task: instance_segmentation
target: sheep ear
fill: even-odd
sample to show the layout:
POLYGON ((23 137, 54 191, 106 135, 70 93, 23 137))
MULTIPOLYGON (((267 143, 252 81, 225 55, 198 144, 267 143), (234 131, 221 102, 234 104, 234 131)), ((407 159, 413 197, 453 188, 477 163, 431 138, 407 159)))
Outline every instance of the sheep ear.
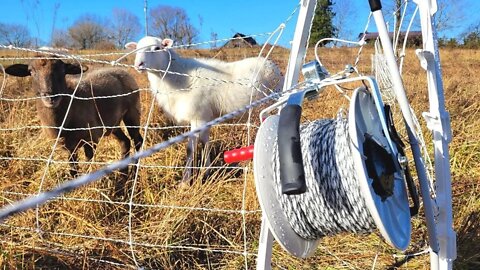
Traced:
POLYGON ((166 38, 168 39, 164 39, 162 40, 162 44, 165 48, 169 48, 173 46, 173 41, 174 40, 170 39, 166 38))
POLYGON ((135 42, 129 42, 125 44, 125 48, 128 49, 129 49, 133 50, 137 48, 137 43, 135 42))
POLYGON ((9 66, 6 69, 5 67, 5 72, 10 75, 18 77, 24 77, 29 76, 31 75, 29 70, 28 69, 28 65, 22 64, 16 64, 9 66))
MULTIPOLYGON (((76 74, 80 74, 82 71, 80 65, 76 64, 65 63, 65 74, 72 74, 72 75, 76 74)), ((84 67, 83 72, 85 72, 89 69, 86 67, 84 67)))

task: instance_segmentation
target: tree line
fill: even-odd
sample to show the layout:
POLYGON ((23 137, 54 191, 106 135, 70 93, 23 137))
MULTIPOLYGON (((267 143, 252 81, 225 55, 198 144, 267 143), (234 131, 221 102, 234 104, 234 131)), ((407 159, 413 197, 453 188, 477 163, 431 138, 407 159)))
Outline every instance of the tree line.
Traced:
MULTIPOLYGON (((136 39, 145 32, 139 19, 136 15, 126 9, 116 8, 107 18, 92 14, 85 14, 76 19, 71 26, 66 29, 52 29, 52 34, 49 41, 39 42, 37 38, 32 37, 26 25, 0 23, 0 44, 22 47, 34 47, 48 44, 53 47, 65 47, 79 49, 106 49, 123 48, 126 42, 136 39)), ((199 36, 199 30, 191 22, 185 10, 181 8, 164 5, 160 5, 151 9, 149 13, 148 30, 148 35, 163 37, 169 37, 175 40, 176 44, 190 44, 196 41, 199 36)), ((353 13, 346 1, 318 0, 310 38, 310 45, 314 45, 319 40, 326 37, 332 37, 349 38, 345 35, 351 36, 357 33, 348 33, 348 17, 353 13)), ((480 48, 480 23, 469 27, 459 38, 439 38, 439 45, 443 47, 451 47, 480 48)), ((453 28, 459 19, 460 12, 449 12, 449 5, 448 0, 438 0, 439 9, 436 15, 436 24, 439 31, 453 28)), ((395 0, 390 2, 386 1, 385 10, 399 10, 403 1, 395 0)), ((216 40, 217 34, 212 32, 210 36, 216 40)), ((55 6, 54 19, 60 4, 55 6)), ((328 42, 320 45, 325 46, 328 42)), ((200 17, 200 28, 202 19, 200 17)))
MULTIPOLYGON (((79 49, 106 49, 123 48, 125 44, 129 41, 137 39, 144 31, 139 19, 140 18, 128 10, 120 8, 115 8, 107 19, 94 14, 85 14, 76 19, 71 26, 66 29, 53 29, 50 40, 48 41, 40 41, 31 35, 28 29, 25 25, 15 24, 0 23, 0 44, 7 45, 13 45, 19 47, 37 47, 43 45, 48 45, 54 47, 63 47, 79 49)), ((174 38, 178 44, 188 44, 194 42, 197 38, 199 34, 199 30, 191 23, 186 11, 181 8, 161 5, 151 9, 149 13, 149 35, 174 38)))

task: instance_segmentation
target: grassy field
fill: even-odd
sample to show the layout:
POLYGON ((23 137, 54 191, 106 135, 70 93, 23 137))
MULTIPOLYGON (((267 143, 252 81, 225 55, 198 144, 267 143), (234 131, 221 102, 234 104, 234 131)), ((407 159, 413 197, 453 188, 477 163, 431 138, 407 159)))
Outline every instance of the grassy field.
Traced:
MULTIPOLYGON (((217 156, 214 165, 219 167, 206 182, 196 181, 190 186, 180 188, 177 184, 181 178, 185 155, 185 144, 170 147, 141 162, 137 178, 131 177, 130 186, 134 185, 133 194, 120 199, 112 197, 112 189, 119 176, 115 174, 65 195, 40 207, 38 211, 32 210, 17 215, 0 224, 0 266, 4 269, 20 268, 53 269, 123 269, 138 264, 147 269, 242 269, 247 265, 248 269, 254 269, 260 228, 260 209, 257 201, 250 162, 244 162, 235 167, 224 165, 221 159, 222 151, 252 144, 258 124, 258 110, 254 110, 251 132, 238 120, 212 128, 212 155, 217 156)), ((472 50, 453 49, 441 51, 446 104, 451 117, 453 137, 450 147, 453 192, 454 224, 457 234, 458 256, 454 269, 479 269, 480 264, 480 83, 475 74, 480 65, 480 52, 472 50)), ((28 79, 7 77, 0 101, 0 206, 50 188, 69 179, 66 150, 58 149, 53 150, 53 161, 48 162, 54 142, 43 134, 35 111, 34 100, 27 98, 35 96, 28 79)), ((276 243, 273 248, 272 265, 274 269, 371 269, 374 264, 376 269, 429 269, 429 254, 408 258, 384 243, 378 232, 367 235, 344 234, 323 238, 315 255, 307 259, 296 259, 288 254, 276 243)), ((142 125, 149 125, 145 135, 145 148, 186 131, 185 127, 172 127, 146 91, 142 91, 142 125), (147 112, 153 107, 151 118, 147 124, 147 112)), ((409 99, 418 116, 429 108, 425 76, 412 49, 407 54, 403 77, 409 99)), ((348 109, 348 101, 333 89, 328 89, 316 100, 306 104, 305 119, 334 118, 340 108, 348 109)), ((116 140, 106 137, 101 141, 93 162, 81 164, 82 173, 91 172, 121 157, 116 140)), ((341 70, 347 64, 354 64, 357 49, 341 48, 321 51, 322 62, 333 72, 341 70)), ((195 50, 181 51, 183 55, 198 57, 212 57, 229 61, 257 55, 257 50, 231 49, 227 50, 195 50)), ((412 219, 413 228, 412 241, 406 253, 417 253, 427 248, 426 229, 422 212, 412 219)), ((285 70, 288 59, 288 51, 278 48, 271 57, 285 70)), ((361 72, 369 74, 371 49, 363 50, 359 68, 361 72)), ((146 76, 131 70, 142 89, 148 87, 146 76)), ((1 51, 3 57, 22 57, 28 55, 12 51, 1 51)), ((109 62, 119 56, 84 56, 91 59, 102 59, 109 62)), ((12 60, 0 59, 2 65, 12 64, 12 60)), ((424 130, 427 143, 432 137, 424 130)), ((100 65, 84 62, 92 68, 100 65)), ((99 52, 79 52, 83 54, 94 54, 99 52)), ((134 59, 130 58, 124 63, 132 63, 134 59)))

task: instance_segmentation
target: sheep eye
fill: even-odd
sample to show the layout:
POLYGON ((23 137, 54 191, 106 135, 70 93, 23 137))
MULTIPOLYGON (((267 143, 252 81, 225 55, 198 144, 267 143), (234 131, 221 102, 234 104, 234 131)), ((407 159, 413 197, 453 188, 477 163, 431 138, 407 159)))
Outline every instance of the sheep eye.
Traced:
POLYGON ((158 46, 157 46, 156 47, 155 46, 153 50, 155 51, 158 51, 162 49, 158 46))

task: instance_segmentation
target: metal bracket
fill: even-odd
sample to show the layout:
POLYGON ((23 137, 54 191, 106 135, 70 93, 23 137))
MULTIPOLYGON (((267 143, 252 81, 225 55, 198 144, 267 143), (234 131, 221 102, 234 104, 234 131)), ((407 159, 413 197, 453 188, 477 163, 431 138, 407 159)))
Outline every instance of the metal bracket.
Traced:
MULTIPOLYGON (((451 142, 452 137, 451 130, 450 121, 450 117, 448 112, 444 110, 440 110, 437 112, 427 112, 421 113, 427 124, 427 128, 433 132, 438 132, 447 143, 451 142)), ((417 57, 419 58, 421 67, 429 73, 435 78, 436 76, 435 70, 436 66, 435 57, 433 53, 427 50, 417 49, 416 52, 417 57)))
POLYGON ((450 122, 450 116, 448 112, 445 111, 439 115, 435 115, 429 112, 423 112, 422 115, 425 120, 427 124, 427 127, 430 131, 439 133, 442 137, 447 143, 451 143, 452 137, 450 122))
POLYGON ((431 65, 434 65, 435 61, 433 53, 421 49, 417 49, 415 52, 420 61, 421 67, 425 70, 427 71, 434 67, 431 65))

